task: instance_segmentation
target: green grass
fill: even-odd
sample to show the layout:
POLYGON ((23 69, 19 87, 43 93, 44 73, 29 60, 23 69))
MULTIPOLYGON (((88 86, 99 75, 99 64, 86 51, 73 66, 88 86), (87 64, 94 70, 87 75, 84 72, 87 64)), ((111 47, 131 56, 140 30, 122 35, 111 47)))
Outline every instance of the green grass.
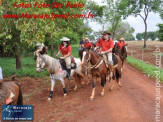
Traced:
MULTIPOLYGON (((2 67, 3 75, 5 77, 6 77, 16 74, 18 75, 18 77, 30 76, 31 77, 42 77, 48 75, 49 75, 47 71, 42 71, 44 72, 38 73, 36 71, 36 66, 35 59, 34 61, 32 54, 33 56, 33 52, 32 51, 29 57, 25 57, 21 58, 22 64, 22 69, 20 70, 16 70, 16 62, 15 58, 0 58, 0 67, 2 67)), ((72 54, 74 57, 78 57, 78 52, 79 46, 77 45, 73 45, 72 48, 72 54)), ((56 53, 56 49, 54 52, 54 55, 56 55, 57 51, 56 53)), ((50 51, 48 53, 50 56, 50 51)))
MULTIPOLYGON (((156 55, 154 56, 159 55, 161 54, 156 53, 152 53, 152 55, 156 55)), ((161 56, 163 57, 163 52, 161 56)))
POLYGON ((144 73, 155 79, 156 77, 156 73, 153 71, 160 71, 160 80, 162 84, 163 82, 163 69, 158 70, 154 65, 146 64, 146 63, 142 61, 129 56, 127 58, 127 62, 132 65, 136 68, 140 70, 144 73))

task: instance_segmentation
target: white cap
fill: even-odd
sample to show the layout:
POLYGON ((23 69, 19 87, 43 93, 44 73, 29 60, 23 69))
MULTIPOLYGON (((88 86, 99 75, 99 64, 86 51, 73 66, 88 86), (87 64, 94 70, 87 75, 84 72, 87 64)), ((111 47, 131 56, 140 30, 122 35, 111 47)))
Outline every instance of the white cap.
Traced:
POLYGON ((42 43, 37 43, 36 46, 38 49, 43 49, 44 45, 44 43, 40 44, 42 43))
POLYGON ((64 37, 60 40, 63 41, 70 41, 70 39, 66 37, 64 37))

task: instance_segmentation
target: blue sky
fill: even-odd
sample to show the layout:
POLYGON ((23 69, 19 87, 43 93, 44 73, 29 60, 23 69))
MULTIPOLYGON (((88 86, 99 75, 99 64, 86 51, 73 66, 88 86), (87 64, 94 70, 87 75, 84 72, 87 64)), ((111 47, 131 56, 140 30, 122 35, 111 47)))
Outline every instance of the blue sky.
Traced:
MULTIPOLYGON (((140 16, 134 17, 135 16, 130 16, 125 20, 123 21, 127 21, 130 25, 132 27, 135 29, 134 36, 137 34, 135 33, 144 32, 144 26, 145 28, 143 20, 140 16)), ((160 14, 156 14, 152 12, 150 12, 147 19, 147 25, 148 31, 154 31, 158 30, 157 24, 159 23, 163 23, 163 19, 162 21, 161 19, 159 15, 160 14)), ((102 26, 95 22, 90 22, 89 25, 94 31, 102 30, 102 26)), ((96 2, 100 5, 102 5, 101 1, 103 0, 92 0, 96 2)), ((142 15, 144 14, 142 13, 141 13, 142 15)))

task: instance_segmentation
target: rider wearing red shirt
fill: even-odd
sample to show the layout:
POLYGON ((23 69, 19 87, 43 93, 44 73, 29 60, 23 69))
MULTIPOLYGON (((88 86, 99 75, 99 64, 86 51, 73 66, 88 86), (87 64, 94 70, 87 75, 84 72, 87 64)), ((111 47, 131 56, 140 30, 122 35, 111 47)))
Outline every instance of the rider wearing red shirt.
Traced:
POLYGON ((84 48, 92 48, 92 44, 90 43, 88 38, 85 38, 84 48))
POLYGON ((121 47, 119 48, 122 49, 122 47, 127 45, 125 42, 123 37, 121 38, 120 39, 117 44, 117 46, 121 47))
POLYGON ((64 59, 66 63, 67 71, 68 75, 67 73, 67 76, 70 81, 71 67, 71 46, 69 42, 71 40, 66 37, 64 37, 61 39, 62 43, 59 48, 59 50, 56 56, 57 56, 61 53, 62 53, 62 57, 61 55, 60 59, 64 59))
MULTIPOLYGON (((101 49, 100 54, 102 54, 105 59, 108 60, 108 63, 110 67, 111 71, 112 72, 113 72, 113 67, 112 52, 113 47, 114 49, 114 44, 113 40, 108 36, 112 35, 108 32, 106 31, 104 31, 102 35, 102 38, 100 39, 96 45, 97 47, 98 45, 101 49)), ((111 77, 112 75, 112 74, 111 72, 111 77)))

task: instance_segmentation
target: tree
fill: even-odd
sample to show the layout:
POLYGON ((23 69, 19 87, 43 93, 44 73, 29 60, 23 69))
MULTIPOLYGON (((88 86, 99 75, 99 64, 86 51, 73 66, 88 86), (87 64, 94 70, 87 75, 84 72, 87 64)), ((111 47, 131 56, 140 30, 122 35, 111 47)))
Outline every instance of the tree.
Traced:
POLYGON ((159 40, 162 41, 163 41, 163 24, 160 24, 158 25, 159 29, 159 40))
MULTIPOLYGON (((134 38, 132 34, 133 34, 135 30, 131 27, 130 27, 129 23, 125 22, 121 22, 117 28, 116 28, 115 32, 115 36, 113 36, 117 39, 121 39, 119 38, 124 37, 126 41, 127 40, 131 40, 130 39, 134 40, 134 38)), ((108 30, 111 30, 112 28, 112 26, 110 26, 108 30)))
MULTIPOLYGON (((155 39, 159 37, 158 31, 150 31, 152 32, 147 32, 147 39, 155 40, 155 39)), ((138 33, 137 32, 136 37, 138 40, 142 40, 144 35, 144 31, 143 33, 138 33)))
POLYGON ((126 10, 127 16, 132 15, 136 16, 140 16, 143 20, 145 26, 144 41, 144 48, 146 47, 147 33, 147 20, 149 13, 149 12, 153 11, 154 12, 158 12, 160 10, 161 6, 161 1, 163 0, 135 0, 137 1, 133 0, 121 0, 120 6, 126 6, 122 9, 125 10, 126 10), (143 13, 144 15, 141 14, 143 13))
POLYGON ((143 38, 143 34, 142 33, 138 33, 137 32, 136 37, 138 40, 142 40, 143 38))
MULTIPOLYGON (((42 42, 48 41, 49 45, 51 45, 51 49, 53 48, 53 44, 57 44, 60 43, 60 38, 63 36, 67 36, 68 34, 70 38, 73 43, 77 43, 82 36, 85 32, 86 30, 83 26, 84 24, 83 19, 57 19, 53 20, 49 19, 36 19, 30 18, 32 19, 23 18, 15 19, 11 18, 7 18, 5 19, 1 19, 0 22, 0 28, 1 26, 0 35, 0 43, 3 43, 5 47, 8 51, 10 48, 12 53, 13 51, 16 59, 16 66, 17 70, 22 68, 21 63, 21 55, 22 50, 26 50, 29 47, 34 47, 37 42, 43 43, 42 42)), ((13 0, 11 1, 3 1, 2 5, 0 7, 0 15, 2 18, 4 14, 9 15, 15 14, 16 15, 21 15, 22 13, 37 14, 52 14, 50 13, 59 14, 66 14, 64 13, 68 12, 71 14, 78 14, 82 12, 85 8, 79 9, 81 8, 64 8, 66 7, 55 9, 54 7, 53 9, 49 7, 47 8, 39 8, 35 7, 23 8, 17 8, 13 7, 14 2, 18 2, 23 3, 20 1, 13 0)), ((34 5, 36 1, 34 0, 28 1, 30 0, 25 0, 25 3, 29 3, 32 5, 34 5)), ((50 2, 57 2, 53 0, 49 1, 44 0, 40 0, 39 3, 50 2)), ((58 2, 63 3, 63 1, 62 0, 58 0, 58 2)), ((81 0, 81 2, 85 3, 85 0, 81 0)), ((70 0, 71 3, 74 0, 70 0)))

